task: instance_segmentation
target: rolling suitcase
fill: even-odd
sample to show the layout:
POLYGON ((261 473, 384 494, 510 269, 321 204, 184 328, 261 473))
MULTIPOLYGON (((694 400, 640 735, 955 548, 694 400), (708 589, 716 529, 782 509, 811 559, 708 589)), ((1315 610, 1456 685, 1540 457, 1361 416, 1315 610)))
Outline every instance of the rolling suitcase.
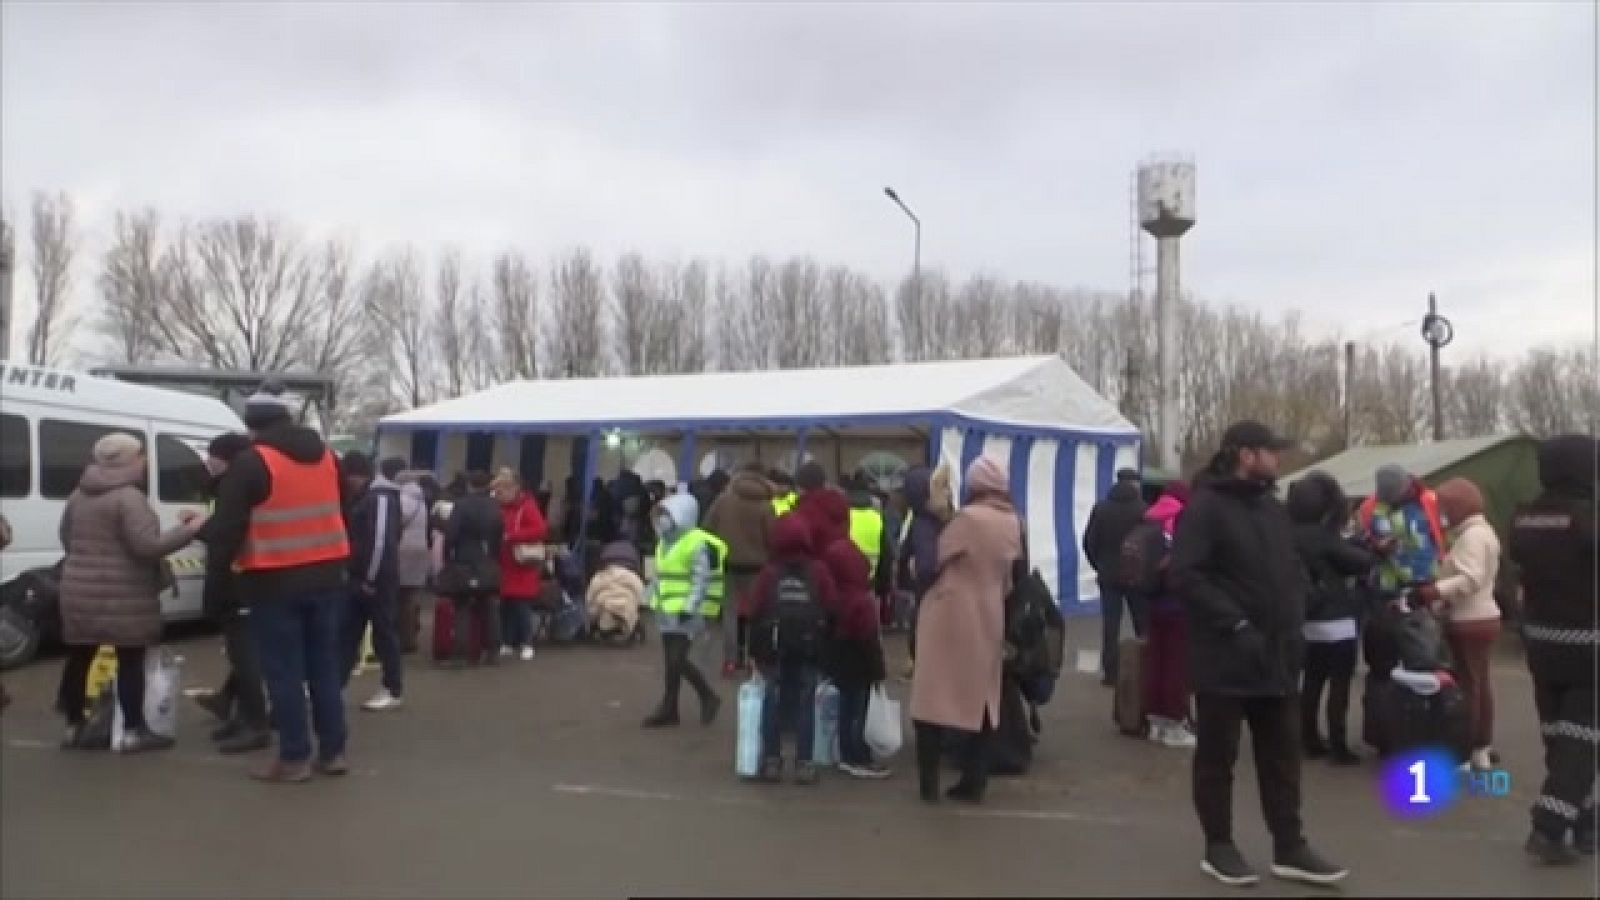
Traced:
MULTIPOLYGON (((432 653, 434 661, 443 662, 451 659, 454 653, 455 617, 455 603, 448 598, 441 597, 435 602, 432 635, 432 653)), ((472 632, 469 640, 468 661, 476 660, 481 657, 483 650, 483 625, 477 616, 471 616, 468 626, 472 632)))
POLYGON ((1145 640, 1135 637, 1122 639, 1119 649, 1118 671, 1113 694, 1113 718, 1122 734, 1142 738, 1147 734, 1142 684, 1145 640))

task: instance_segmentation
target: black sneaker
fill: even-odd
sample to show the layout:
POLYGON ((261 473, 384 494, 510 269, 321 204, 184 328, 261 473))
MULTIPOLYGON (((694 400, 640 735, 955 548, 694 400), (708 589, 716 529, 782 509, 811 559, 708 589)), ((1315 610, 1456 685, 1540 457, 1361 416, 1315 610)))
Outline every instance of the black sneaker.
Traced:
POLYGON ((1592 829, 1574 830, 1572 847, 1575 851, 1581 854, 1592 856, 1596 855, 1596 831, 1592 829))
POLYGON ((1578 861, 1578 854, 1561 839, 1552 838, 1535 829, 1531 834, 1525 846, 1526 852, 1545 865, 1562 866, 1574 864, 1578 861))
POLYGON ((1276 854, 1271 870, 1277 878, 1317 885, 1330 885, 1343 880, 1348 874, 1348 869, 1331 863, 1318 856, 1307 844, 1302 843, 1298 848, 1286 853, 1276 854))
POLYGON ((1203 871, 1225 885, 1239 887, 1255 885, 1260 879, 1258 874, 1247 862, 1234 844, 1230 843, 1208 844, 1201 866, 1203 871))
POLYGON ((717 695, 711 694, 701 702, 700 719, 702 725, 709 726, 715 722, 721 705, 721 700, 717 695))
POLYGON ((675 727, 679 724, 678 714, 674 711, 662 709, 654 713, 643 721, 642 726, 647 729, 653 729, 675 727))

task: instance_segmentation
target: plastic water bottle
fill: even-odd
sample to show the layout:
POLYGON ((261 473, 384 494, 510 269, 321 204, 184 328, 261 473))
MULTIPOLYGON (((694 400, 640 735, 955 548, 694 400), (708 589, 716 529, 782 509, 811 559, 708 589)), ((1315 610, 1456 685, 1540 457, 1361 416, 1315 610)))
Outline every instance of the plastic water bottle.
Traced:
POLYGON ((737 702, 737 730, 735 760, 735 773, 742 778, 754 778, 758 774, 761 752, 761 720, 766 688, 765 683, 760 674, 755 674, 739 687, 737 702))
POLYGON ((838 728, 840 697, 838 690, 830 681, 823 681, 815 692, 814 708, 813 762, 820 767, 833 766, 838 760, 838 728))

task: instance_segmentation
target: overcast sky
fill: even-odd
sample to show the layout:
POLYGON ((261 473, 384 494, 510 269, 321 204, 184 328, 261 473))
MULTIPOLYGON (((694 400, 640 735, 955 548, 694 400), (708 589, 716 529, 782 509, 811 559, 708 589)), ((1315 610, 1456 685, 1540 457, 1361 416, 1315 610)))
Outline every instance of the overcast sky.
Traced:
MULTIPOLYGON (((1427 292, 1436 291, 1466 350, 1592 337, 1595 323, 1595 12, 1592 3, 1390 3, 732 4, 118 3, 4 2, 0 34, 0 167, 7 218, 23 214, 33 190, 68 190, 79 202, 90 255, 103 248, 114 210, 149 205, 176 216, 265 212, 311 229, 353 234, 368 251, 396 242, 460 246, 476 257, 515 245, 539 257, 573 244, 666 257, 810 254, 894 280, 911 264, 911 225, 881 194, 892 183, 925 221, 923 261, 961 279, 972 272, 1117 291, 1129 287, 1129 172, 1152 151, 1180 150, 1197 161, 1199 223, 1184 243, 1184 286, 1204 299, 1302 315, 1360 338, 1412 338, 1427 292)), ((31 286, 22 281, 18 314, 24 326, 31 286)))

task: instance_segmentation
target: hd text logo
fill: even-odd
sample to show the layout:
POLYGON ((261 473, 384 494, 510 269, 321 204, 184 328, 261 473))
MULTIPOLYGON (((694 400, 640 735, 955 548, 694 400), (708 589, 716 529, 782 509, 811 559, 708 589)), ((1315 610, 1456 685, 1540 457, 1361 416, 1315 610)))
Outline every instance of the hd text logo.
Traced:
POLYGON ((1511 775, 1504 769, 1478 770, 1460 770, 1456 755, 1443 748, 1424 748, 1398 753, 1383 763, 1380 776, 1380 790, 1385 804, 1394 816, 1409 819, 1433 817, 1446 811, 1462 798, 1497 798, 1509 795, 1511 788, 1511 775))

